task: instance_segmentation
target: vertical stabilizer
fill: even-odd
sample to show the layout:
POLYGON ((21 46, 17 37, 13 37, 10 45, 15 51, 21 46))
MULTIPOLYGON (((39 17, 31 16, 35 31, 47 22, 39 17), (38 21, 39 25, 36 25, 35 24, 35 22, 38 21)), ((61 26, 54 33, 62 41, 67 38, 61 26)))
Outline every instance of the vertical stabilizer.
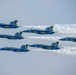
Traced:
POLYGON ((47 27, 45 30, 49 31, 53 31, 53 26, 49 26, 51 27, 47 27))
POLYGON ((54 42, 56 43, 52 43, 51 46, 58 46, 59 42, 54 42))
POLYGON ((15 21, 12 21, 8 24, 13 25, 17 25, 18 20, 13 20, 15 21))
POLYGON ((15 36, 21 36, 22 34, 22 32, 17 32, 16 31, 15 36))
POLYGON ((21 48, 22 49, 27 49, 28 45, 27 43, 26 45, 22 45, 21 48))

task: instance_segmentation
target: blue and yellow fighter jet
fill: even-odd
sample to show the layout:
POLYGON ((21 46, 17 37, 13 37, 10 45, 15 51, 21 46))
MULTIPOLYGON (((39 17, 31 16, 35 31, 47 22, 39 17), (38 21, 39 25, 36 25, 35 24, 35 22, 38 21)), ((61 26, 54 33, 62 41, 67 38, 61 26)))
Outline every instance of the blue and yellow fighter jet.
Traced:
POLYGON ((16 32, 15 35, 12 35, 0 34, 0 38, 6 38, 12 40, 16 40, 19 39, 17 40, 24 39, 23 35, 22 37, 22 32, 16 32))
POLYGON ((51 46, 46 45, 42 44, 34 44, 28 46, 30 47, 35 47, 45 49, 52 50, 56 50, 60 49, 58 45, 60 43, 58 42, 54 42, 56 43, 52 43, 51 46))
POLYGON ((30 33, 43 34, 51 34, 55 33, 53 30, 53 26, 49 26, 51 27, 48 27, 44 30, 35 29, 31 29, 22 31, 23 32, 30 33))
POLYGON ((30 50, 27 49, 28 45, 27 43, 26 45, 22 45, 21 48, 8 47, 0 48, 0 50, 4 51, 8 51, 21 52, 28 52, 30 50))
POLYGON ((12 21, 8 24, 0 23, 0 27, 3 28, 8 28, 6 29, 13 28, 19 28, 19 26, 17 26, 17 21, 19 20, 16 20, 12 21))
POLYGON ((59 40, 64 41, 71 41, 76 42, 76 37, 67 37, 63 38, 59 39, 59 40))

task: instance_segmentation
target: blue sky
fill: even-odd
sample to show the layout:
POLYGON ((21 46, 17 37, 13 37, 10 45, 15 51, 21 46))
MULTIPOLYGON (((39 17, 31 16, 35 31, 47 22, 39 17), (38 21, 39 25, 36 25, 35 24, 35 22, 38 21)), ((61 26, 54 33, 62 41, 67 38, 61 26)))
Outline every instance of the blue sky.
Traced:
MULTIPOLYGON (((27 25, 43 25, 60 24, 75 24, 76 22, 76 0, 66 0, 68 1, 62 0, 30 0, 0 0, 0 22, 3 23, 8 23, 12 20, 18 19, 18 25, 22 26, 27 25)), ((31 75, 76 75, 76 56, 58 55, 60 54, 45 52, 34 52, 30 51, 29 53, 22 53, 6 52, 6 51, 4 52, 0 51, 0 75, 26 75, 24 74, 31 75)), ((19 47, 23 44, 30 43, 34 42, 35 44, 38 40, 25 39, 20 41, 12 41, 4 39, 0 39, 0 47, 8 46, 19 47)), ((0 34, 6 33, 14 35, 15 32, 22 30, 21 28, 20 28, 16 30, 12 29, 13 30, 0 29, 0 34)), ((41 40, 40 43, 45 42, 45 41, 41 40)))
POLYGON ((0 12, 1 10, 0 15, 2 18, 0 20, 3 22, 9 22, 9 20, 16 19, 18 19, 22 25, 25 24, 46 24, 44 25, 48 24, 52 24, 61 23, 61 24, 66 23, 76 23, 75 21, 76 17, 75 13, 76 13, 75 9, 76 5, 75 6, 76 1, 74 0, 70 1, 72 0, 63 1, 65 0, 30 0, 32 1, 28 0, 9 0, 5 1, 4 0, 0 1, 0 12))

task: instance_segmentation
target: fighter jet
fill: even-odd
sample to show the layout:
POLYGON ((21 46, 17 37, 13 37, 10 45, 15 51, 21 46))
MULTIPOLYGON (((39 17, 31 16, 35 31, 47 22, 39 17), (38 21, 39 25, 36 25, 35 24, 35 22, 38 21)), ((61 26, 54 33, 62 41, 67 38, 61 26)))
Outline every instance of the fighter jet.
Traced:
POLYGON ((24 39, 23 35, 22 37, 22 32, 16 32, 15 35, 12 35, 0 34, 0 38, 6 38, 12 40, 16 40, 19 39, 17 40, 24 39))
POLYGON ((76 37, 67 37, 63 38, 59 39, 59 40, 64 41, 71 41, 76 42, 76 37))
POLYGON ((54 42, 56 43, 52 43, 50 46, 42 44, 33 44, 28 46, 31 47, 35 47, 45 49, 52 50, 56 50, 60 49, 58 45, 60 43, 58 42, 54 42))
POLYGON ((44 30, 35 29, 31 29, 22 31, 23 32, 30 33, 43 34, 51 34, 55 33, 53 30, 53 26, 49 26, 51 27, 48 27, 44 30))
POLYGON ((0 23, 0 27, 3 28, 8 28, 6 29, 13 28, 19 28, 19 26, 17 26, 17 21, 19 20, 16 20, 12 21, 8 24, 0 23))
POLYGON ((30 50, 27 49, 28 45, 27 43, 26 45, 22 45, 21 48, 8 47, 0 48, 0 50, 4 51, 8 51, 21 52, 28 52, 30 50))

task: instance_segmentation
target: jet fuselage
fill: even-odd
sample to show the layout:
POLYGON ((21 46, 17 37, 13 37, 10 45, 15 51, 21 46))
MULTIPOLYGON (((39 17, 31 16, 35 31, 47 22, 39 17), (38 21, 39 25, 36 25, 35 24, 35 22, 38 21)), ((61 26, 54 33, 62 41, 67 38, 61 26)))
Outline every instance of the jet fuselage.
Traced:
POLYGON ((33 44, 28 46, 33 47, 35 47, 45 49, 53 50, 56 49, 54 50, 61 49, 57 46, 51 46, 40 44, 33 44))
POLYGON ((13 28, 18 28, 20 26, 8 24, 4 24, 0 23, 0 27, 3 28, 8 28, 6 29, 13 28))
POLYGON ((56 33, 54 31, 42 30, 31 29, 29 30, 25 30, 22 32, 31 33, 42 34, 51 34, 56 33))
POLYGON ((5 38, 13 40, 18 39, 23 39, 23 37, 21 36, 16 36, 8 35, 4 35, 0 34, 0 38, 5 38))
POLYGON ((0 48, 0 50, 10 51, 19 52, 28 52, 29 50, 28 49, 24 49, 11 47, 3 47, 5 48, 0 48))

